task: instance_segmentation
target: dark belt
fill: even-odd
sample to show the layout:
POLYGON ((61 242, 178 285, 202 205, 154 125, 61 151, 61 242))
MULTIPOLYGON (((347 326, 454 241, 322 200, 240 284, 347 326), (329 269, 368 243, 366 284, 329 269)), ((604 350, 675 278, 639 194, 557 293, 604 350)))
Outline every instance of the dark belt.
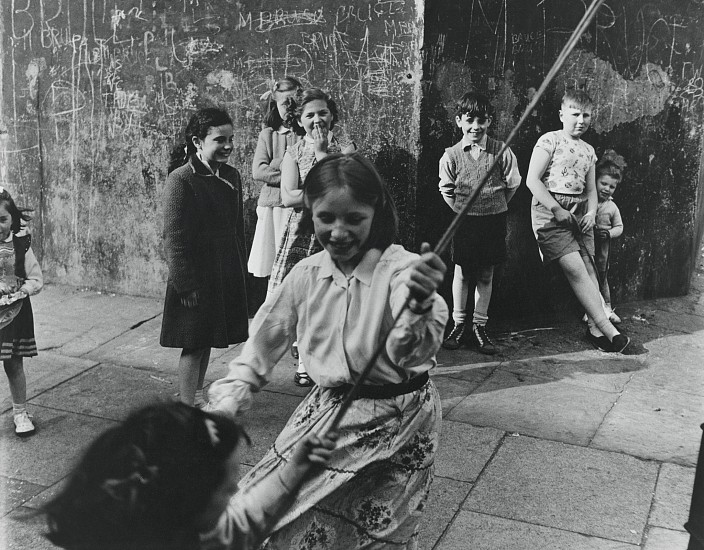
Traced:
MULTIPOLYGON (((410 393, 420 389, 430 380, 427 371, 406 382, 395 384, 373 385, 362 385, 355 399, 386 399, 410 393)), ((340 387, 346 391, 349 391, 353 385, 348 384, 340 387)))

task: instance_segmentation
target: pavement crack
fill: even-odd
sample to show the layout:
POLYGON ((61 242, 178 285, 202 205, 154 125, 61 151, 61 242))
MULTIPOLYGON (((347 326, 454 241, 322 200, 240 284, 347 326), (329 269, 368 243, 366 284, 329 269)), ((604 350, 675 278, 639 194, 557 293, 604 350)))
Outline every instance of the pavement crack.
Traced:
POLYGON ((158 313, 146 319, 140 321, 136 323, 129 327, 129 330, 133 330, 150 321, 154 319, 162 314, 161 312, 158 313))

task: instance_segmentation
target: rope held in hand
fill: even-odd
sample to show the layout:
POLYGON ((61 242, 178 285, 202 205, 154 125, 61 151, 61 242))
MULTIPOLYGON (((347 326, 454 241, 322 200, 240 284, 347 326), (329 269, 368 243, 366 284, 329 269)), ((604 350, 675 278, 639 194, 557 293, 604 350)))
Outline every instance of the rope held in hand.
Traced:
MULTIPOLYGON (((586 11, 537 91, 525 109, 521 117, 508 136, 491 166, 478 185, 472 192, 462 210, 457 213, 437 244, 433 252, 439 255, 445 251, 457 230, 464 216, 475 200, 484 185, 523 125, 555 77, 593 19, 604 0, 594 0, 586 11)), ((404 311, 409 306, 410 296, 395 317, 389 330, 384 336, 350 390, 346 395, 328 431, 335 432, 339 426, 342 419, 357 396, 362 385, 381 354, 385 348, 387 339, 404 311)))

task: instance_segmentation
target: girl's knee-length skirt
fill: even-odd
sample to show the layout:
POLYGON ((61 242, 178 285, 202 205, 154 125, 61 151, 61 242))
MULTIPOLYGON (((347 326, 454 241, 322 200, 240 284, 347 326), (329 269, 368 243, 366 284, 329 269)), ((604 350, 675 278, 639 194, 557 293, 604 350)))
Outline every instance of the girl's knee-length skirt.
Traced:
MULTIPOLYGON (((419 522, 426 503, 433 477, 435 456, 439 441, 441 422, 440 399, 433 382, 429 381, 422 388, 411 393, 387 399, 359 399, 354 401, 338 430, 339 438, 330 463, 304 483, 288 513, 279 521, 273 533, 262 548, 267 550, 344 549, 417 549, 419 522)), ((327 430, 340 407, 345 393, 341 390, 321 388, 316 386, 299 405, 267 454, 242 480, 240 487, 255 484, 289 460, 294 446, 309 433, 327 430)))
POLYGON ((293 209, 282 207, 268 207, 256 206, 257 222, 247 266, 249 272, 256 277, 269 277, 271 273, 274 262, 290 213, 293 209))
POLYGON ((32 306, 29 297, 22 299, 22 305, 20 310, 11 322, 0 330, 0 360, 7 360, 12 358, 12 356, 27 357, 32 357, 37 355, 37 348, 35 338, 32 306))

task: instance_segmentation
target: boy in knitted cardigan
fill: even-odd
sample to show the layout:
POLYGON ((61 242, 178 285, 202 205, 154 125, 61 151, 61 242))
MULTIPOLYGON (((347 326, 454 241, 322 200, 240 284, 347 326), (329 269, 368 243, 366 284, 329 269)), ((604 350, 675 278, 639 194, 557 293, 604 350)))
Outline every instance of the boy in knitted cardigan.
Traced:
MULTIPOLYGON (((475 347, 481 353, 492 355, 498 351, 486 332, 488 310, 492 292, 494 266, 506 260, 506 236, 508 204, 521 182, 515 155, 507 148, 460 225, 452 243, 452 259, 455 265, 452 287, 454 327, 442 345, 447 349, 456 349, 465 344, 475 347), (467 316, 466 307, 469 291, 469 280, 472 275, 476 282, 471 330, 466 328, 467 316)), ((439 188, 445 202, 456 212, 460 212, 475 189, 489 170, 504 144, 488 136, 487 131, 494 119, 494 109, 487 97, 468 91, 457 104, 455 120, 462 133, 462 140, 446 150, 439 164, 439 188)))

